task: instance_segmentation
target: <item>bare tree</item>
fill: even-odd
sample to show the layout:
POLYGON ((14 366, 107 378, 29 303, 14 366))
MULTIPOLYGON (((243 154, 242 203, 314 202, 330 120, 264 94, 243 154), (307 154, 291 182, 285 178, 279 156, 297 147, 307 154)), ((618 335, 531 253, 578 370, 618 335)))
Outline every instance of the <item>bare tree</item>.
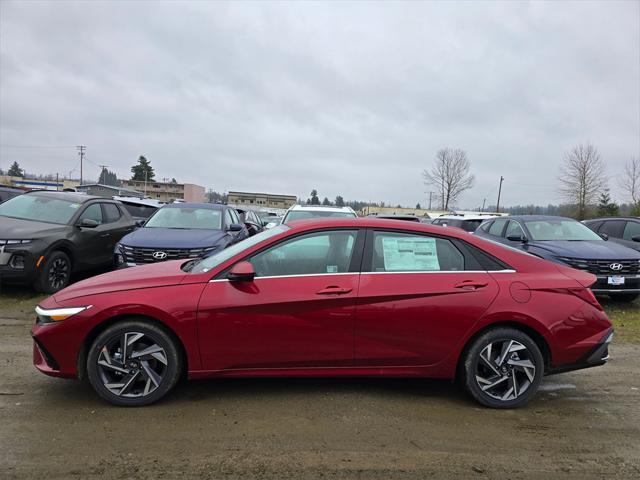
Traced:
POLYGON ((630 161, 626 164, 624 173, 620 180, 620 184, 630 197, 634 205, 640 205, 640 159, 632 157, 630 161))
POLYGON ((475 179, 473 174, 470 173, 470 163, 464 150, 458 148, 454 149, 448 148, 440 149, 436 154, 435 161, 431 170, 424 169, 423 174, 424 183, 435 187, 440 195, 440 205, 443 210, 447 210, 454 205, 461 194, 465 191, 473 187, 475 179))
POLYGON ((561 186, 560 191, 564 198, 570 203, 577 206, 578 219, 583 220, 586 215, 587 206, 595 203, 598 195, 606 186, 607 182, 604 165, 596 148, 590 144, 580 144, 575 147, 565 154, 559 179, 561 186))

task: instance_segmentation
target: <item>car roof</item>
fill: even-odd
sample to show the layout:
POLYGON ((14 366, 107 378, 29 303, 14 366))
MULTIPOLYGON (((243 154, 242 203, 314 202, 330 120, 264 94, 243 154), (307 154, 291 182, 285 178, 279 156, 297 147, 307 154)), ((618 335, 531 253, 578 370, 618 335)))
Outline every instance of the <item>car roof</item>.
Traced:
POLYGON ((534 221, 555 220, 565 220, 578 221, 574 219, 569 217, 546 215, 511 215, 507 217, 499 217, 502 218, 515 220, 526 221, 534 221))
POLYGON ((159 208, 165 204, 157 200, 148 198, 129 197, 123 196, 113 196, 112 198, 117 201, 119 201, 125 204, 130 204, 141 205, 159 208))
POLYGON ((72 201, 76 203, 85 203, 92 200, 102 200, 116 203, 113 199, 81 193, 73 192, 50 191, 44 190, 33 190, 25 193, 25 195, 33 195, 40 196, 49 197, 62 200, 72 201))
POLYGON ((493 219, 498 217, 483 216, 479 216, 471 215, 465 216, 447 215, 443 215, 432 220, 446 219, 444 220, 457 220, 464 221, 469 220, 473 221, 480 220, 488 220, 493 219))
POLYGON ((214 210, 220 210, 233 208, 223 204, 202 203, 178 202, 180 203, 174 203, 162 205, 161 208, 165 209, 168 208, 183 208, 187 207, 194 208, 198 208, 214 210))
POLYGON ((0 191, 20 193, 25 193, 25 190, 20 189, 12 187, 1 185, 0 186, 0 191))
POLYGON ((290 207, 289 210, 306 211, 304 210, 313 211, 333 211, 350 212, 348 213, 354 212, 352 208, 348 206, 340 207, 335 206, 319 205, 299 205, 297 204, 290 207))
POLYGON ((628 216, 612 216, 608 217, 599 217, 597 218, 584 220, 583 223, 587 223, 592 222, 607 220, 631 220, 640 221, 640 217, 628 216))

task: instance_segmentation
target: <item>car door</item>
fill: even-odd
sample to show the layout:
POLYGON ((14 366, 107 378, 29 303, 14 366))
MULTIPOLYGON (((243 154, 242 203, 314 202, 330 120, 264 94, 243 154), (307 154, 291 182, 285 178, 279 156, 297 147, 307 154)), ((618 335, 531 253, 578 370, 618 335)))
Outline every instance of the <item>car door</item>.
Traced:
POLYGON ((113 248, 108 248, 110 237, 109 227, 104 225, 104 218, 101 203, 97 202, 87 205, 79 215, 76 222, 74 242, 76 246, 75 265, 80 268, 92 268, 97 267, 106 263, 106 259, 112 259, 113 248), (86 219, 92 220, 98 224, 92 227, 82 226, 82 221, 86 219))
POLYGON ((353 366, 353 335, 355 308, 359 279, 359 266, 364 238, 357 230, 328 230, 304 234, 281 242, 248 258, 257 273, 252 282, 230 282, 224 274, 208 283, 201 297, 198 313, 200 350, 204 367, 208 370, 353 366))
POLYGON ((101 236, 105 241, 105 249, 103 263, 107 263, 111 261, 116 243, 118 243, 123 236, 133 231, 134 227, 128 217, 123 215, 119 206, 113 203, 105 202, 101 203, 103 218, 103 222, 101 226, 101 236))
POLYGON ((359 292, 355 331, 355 354, 357 366, 378 366, 382 367, 432 365, 443 360, 466 332, 484 313, 498 293, 497 283, 480 265, 463 242, 430 235, 383 230, 371 230, 367 236, 359 292))

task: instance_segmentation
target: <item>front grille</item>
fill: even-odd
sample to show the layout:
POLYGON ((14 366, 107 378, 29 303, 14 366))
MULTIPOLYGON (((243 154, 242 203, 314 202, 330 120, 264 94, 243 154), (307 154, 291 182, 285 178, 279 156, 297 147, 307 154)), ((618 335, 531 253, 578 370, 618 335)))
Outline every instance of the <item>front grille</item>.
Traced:
POLYGON ((593 260, 562 257, 558 257, 562 262, 566 263, 573 268, 586 271, 595 275, 631 275, 640 273, 640 262, 637 260, 593 260), (621 265, 623 268, 613 269, 611 268, 612 265, 621 265))
POLYGON ((198 248, 190 249, 179 249, 171 248, 167 249, 157 248, 143 248, 139 247, 123 246, 122 249, 124 260, 124 262, 137 264, 154 263, 160 261, 183 259, 196 258, 208 253, 215 249, 215 247, 198 248), (154 254, 161 251, 167 255, 163 258, 154 258, 154 254))

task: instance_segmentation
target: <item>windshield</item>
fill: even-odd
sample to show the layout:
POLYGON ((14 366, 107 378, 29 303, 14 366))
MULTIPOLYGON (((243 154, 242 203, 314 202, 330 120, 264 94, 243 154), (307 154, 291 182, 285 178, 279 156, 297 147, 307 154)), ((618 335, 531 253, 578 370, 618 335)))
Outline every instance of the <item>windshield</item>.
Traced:
POLYGON ((21 195, 8 200, 0 205, 0 216, 4 216, 13 218, 59 224, 65 225, 69 222, 80 206, 80 204, 75 202, 61 199, 38 195, 21 195))
POLYGON ((327 211, 299 210, 298 210, 288 212, 283 221, 285 223, 297 220, 310 219, 325 218, 329 217, 334 218, 354 218, 357 216, 351 212, 327 211))
POLYGON ((541 220, 539 221, 529 221, 525 222, 528 229, 533 240, 538 241, 558 241, 556 240, 569 241, 604 240, 601 237, 580 222, 572 220, 541 220))
POLYGON ((190 273, 204 273, 216 267, 236 255, 267 239, 279 234, 289 229, 289 227, 282 225, 266 230, 216 253, 202 260, 193 267, 190 273))
POLYGON ((222 210, 217 210, 185 206, 179 207, 161 208, 150 218, 144 226, 146 228, 159 228, 221 230, 222 221, 222 210))

